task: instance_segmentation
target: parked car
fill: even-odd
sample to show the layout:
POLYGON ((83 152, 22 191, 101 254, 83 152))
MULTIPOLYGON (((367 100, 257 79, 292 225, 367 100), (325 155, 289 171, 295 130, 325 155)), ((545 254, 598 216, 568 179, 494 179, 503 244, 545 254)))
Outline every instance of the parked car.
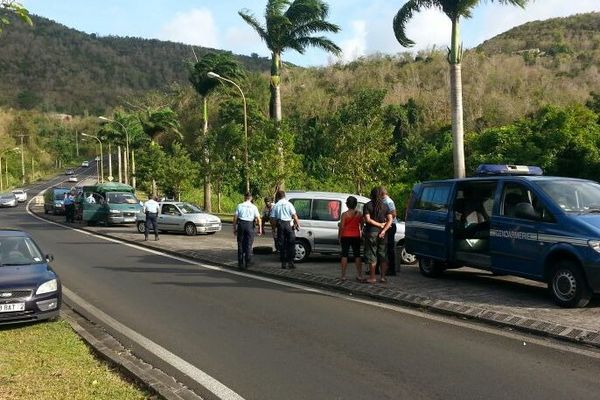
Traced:
MULTIPOLYGON (((183 232, 189 236, 193 236, 197 234, 214 234, 222 229, 221 219, 214 215, 207 213, 197 206, 193 204, 185 202, 165 201, 159 203, 159 213, 157 219, 157 229, 160 231, 168 231, 183 232)), ((145 221, 146 217, 143 212, 138 213, 136 223, 139 233, 145 233, 145 221)))
POLYGON ((14 193, 10 192, 6 192, 4 193, 0 193, 0 207, 16 207, 18 203, 17 199, 14 193))
POLYGON ((78 182, 78 178, 74 175, 73 175, 69 176, 69 177, 67 181, 70 182, 78 182))
POLYGON ((45 191, 44 196, 44 213, 47 214, 51 212, 53 214, 64 214, 65 210, 64 203, 64 198, 65 194, 69 193, 71 189, 63 187, 54 187, 45 191))
MULTIPOLYGON (((338 225, 341 218, 341 214, 347 210, 346 199, 351 195, 357 198, 358 202, 357 210, 361 211, 369 199, 363 196, 343 193, 305 191, 289 191, 286 198, 294 205, 300 222, 300 229, 296 234, 296 247, 295 261, 300 262, 305 261, 311 253, 330 254, 339 254, 341 249, 338 240, 338 225)), ((407 253, 404 247, 404 233, 405 229, 404 222, 395 221, 397 229, 394 239, 397 246, 400 259, 403 264, 415 264, 417 259, 411 254, 407 253)))
POLYGON ((424 276, 437 277, 446 269, 468 266, 491 271, 497 274, 514 275, 538 281, 546 282, 555 302, 562 307, 584 307, 595 292, 600 292, 600 184, 589 180, 542 176, 541 168, 504 165, 483 165, 478 168, 478 177, 425 182, 415 185, 408 205, 406 237, 407 250, 417 255, 421 272, 424 276))
POLYGON ((61 305, 61 284, 58 277, 49 264, 54 258, 50 255, 44 256, 32 237, 23 231, 15 230, 0 230, 0 324, 5 324, 52 319, 57 318, 61 305))
POLYGON ((72 175, 74 174, 74 170, 72 169, 68 169, 65 171, 65 175, 72 175))
POLYGON ((81 167, 89 167, 89 161, 85 160, 87 161, 83 161, 81 165, 81 167))
POLYGON ((15 196, 18 202, 21 203, 27 201, 28 195, 27 197, 27 193, 22 189, 15 189, 11 192, 16 195, 15 196))

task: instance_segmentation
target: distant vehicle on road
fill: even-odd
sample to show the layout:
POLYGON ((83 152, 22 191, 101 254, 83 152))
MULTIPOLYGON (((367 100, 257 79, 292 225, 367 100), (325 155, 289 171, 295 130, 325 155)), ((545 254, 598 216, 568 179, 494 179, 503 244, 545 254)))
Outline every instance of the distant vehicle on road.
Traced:
POLYGON ((14 193, 17 200, 20 203, 27 201, 27 199, 28 197, 26 192, 22 189, 15 189, 11 192, 14 193))
MULTIPOLYGON (((159 213, 157 219, 157 228, 160 231, 167 231, 182 232, 189 236, 193 236, 197 234, 214 234, 222 229, 222 224, 220 218, 204 211, 199 207, 193 204, 185 202, 165 201, 159 203, 159 213)), ((145 233, 145 223, 146 215, 140 212, 136 217, 137 230, 141 233, 145 233)))
POLYGON ((89 167, 89 161, 85 160, 87 161, 83 161, 81 165, 81 167, 89 167))
POLYGON ((51 255, 44 255, 31 237, 26 232, 15 230, 0 230, 0 324, 6 324, 53 319, 57 317, 61 306, 61 282, 48 263, 54 259, 51 255))
POLYGON ((134 224, 136 221, 136 215, 141 209, 139 201, 135 196, 135 190, 131 186, 119 183, 112 182, 108 183, 104 183, 93 186, 84 186, 82 191, 76 200, 77 214, 81 219, 91 225, 98 223, 111 224, 134 224))
POLYGON ((68 169, 65 171, 65 175, 72 175, 74 174, 74 170, 72 169, 68 169))
POLYGON ((74 175, 70 175, 72 176, 69 176, 68 181, 69 182, 78 182, 78 178, 74 175))
POLYGON ((65 194, 69 193, 71 189, 64 187, 54 187, 47 190, 44 194, 44 213, 47 214, 51 212, 53 214, 64 214, 65 210, 64 205, 64 198, 65 194))
POLYGON ((18 203, 17 199, 14 193, 10 192, 5 192, 7 193, 0 193, 0 207, 16 207, 18 203))

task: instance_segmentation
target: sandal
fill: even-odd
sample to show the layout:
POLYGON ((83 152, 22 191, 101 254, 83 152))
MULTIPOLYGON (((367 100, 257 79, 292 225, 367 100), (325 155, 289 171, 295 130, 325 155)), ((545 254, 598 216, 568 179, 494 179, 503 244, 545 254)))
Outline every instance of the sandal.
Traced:
POLYGON ((344 282, 348 280, 346 277, 342 277, 341 276, 340 281, 344 282))
POLYGON ((382 283, 387 283, 387 279, 383 278, 381 278, 379 282, 382 283))
POLYGON ((367 278, 366 283, 370 284, 374 284, 378 282, 377 281, 376 279, 374 280, 368 279, 367 278))

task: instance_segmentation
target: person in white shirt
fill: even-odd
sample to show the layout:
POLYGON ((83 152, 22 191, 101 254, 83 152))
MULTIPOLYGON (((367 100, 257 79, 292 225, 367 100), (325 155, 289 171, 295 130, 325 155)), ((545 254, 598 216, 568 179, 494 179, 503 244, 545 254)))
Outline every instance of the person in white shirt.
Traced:
POLYGON ((254 232, 255 226, 258 226, 258 234, 262 235, 262 228, 261 217, 258 208, 252 202, 252 194, 247 192, 242 203, 238 204, 234 215, 233 224, 233 233, 237 236, 238 252, 238 268, 245 269, 251 266, 252 248, 254 237, 254 232))
POLYGON ((152 199, 152 196, 149 196, 149 200, 144 203, 143 210, 146 216, 145 225, 144 235, 147 242, 148 236, 151 226, 153 230, 155 235, 155 240, 159 240, 157 225, 157 218, 159 210, 159 204, 156 197, 152 199))
POLYGON ((299 220, 295 208, 285 197, 285 192, 281 190, 276 193, 276 203, 271 212, 271 218, 276 224, 280 253, 281 269, 294 269, 295 245, 295 230, 299 230, 299 220))
POLYGON ((90 193, 86 198, 86 202, 89 204, 96 204, 96 201, 93 195, 93 193, 90 193))

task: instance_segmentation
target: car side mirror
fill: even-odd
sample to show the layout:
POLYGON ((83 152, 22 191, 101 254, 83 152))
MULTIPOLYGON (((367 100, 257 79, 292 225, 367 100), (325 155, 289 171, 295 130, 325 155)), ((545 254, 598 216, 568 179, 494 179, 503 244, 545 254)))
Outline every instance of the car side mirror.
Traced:
POLYGON ((54 261, 54 256, 51 254, 47 254, 45 257, 47 262, 51 262, 54 261))
POLYGON ((540 219, 539 215, 531 204, 523 202, 524 203, 518 203, 515 207, 515 217, 528 220, 536 221, 540 219))

